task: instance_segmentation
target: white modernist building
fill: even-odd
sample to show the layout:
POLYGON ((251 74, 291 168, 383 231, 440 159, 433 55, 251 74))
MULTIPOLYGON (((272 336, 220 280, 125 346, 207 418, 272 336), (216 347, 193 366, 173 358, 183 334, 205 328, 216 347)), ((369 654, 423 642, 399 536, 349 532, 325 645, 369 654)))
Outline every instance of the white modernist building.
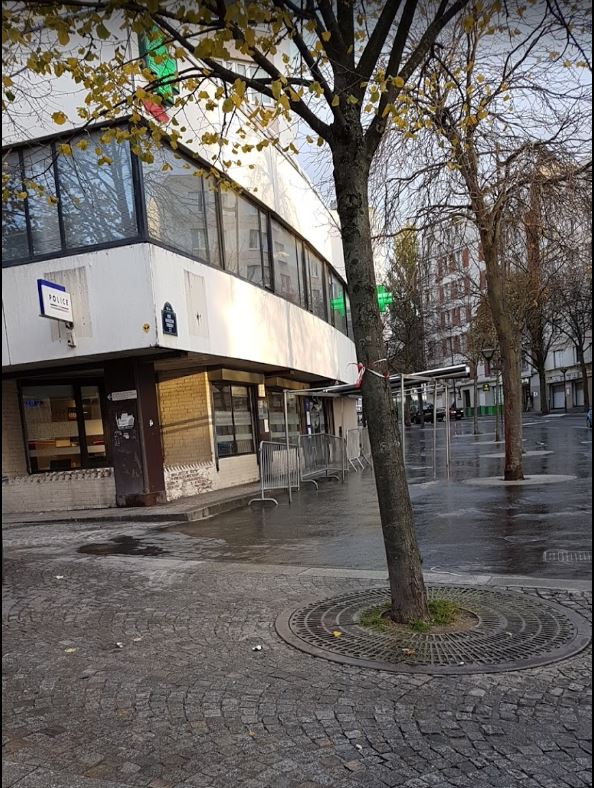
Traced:
MULTIPOLYGON (((127 142, 101 143, 101 130, 78 131, 72 122, 61 135, 34 115, 26 134, 5 128, 3 164, 13 187, 3 213, 2 388, 3 420, 2 463, 4 511, 40 511, 121 505, 145 505, 259 480, 258 442, 285 436, 282 391, 354 381, 356 358, 335 221, 300 170, 274 146, 246 157, 246 166, 210 176, 211 152, 198 145, 173 152, 164 140, 150 165, 139 160, 127 142), (45 191, 22 200, 18 195, 25 180, 38 181, 45 191), (48 298, 60 301, 69 313, 48 315, 48 298), (101 145, 112 164, 99 164, 95 146, 101 145), (72 143, 72 155, 63 155, 60 143, 72 143), (82 138, 89 142, 86 148, 75 145, 82 138)), ((289 428, 292 433, 325 432, 339 435, 358 423, 354 400, 340 402, 295 395, 289 398, 289 428)), ((59 78, 51 111, 61 105, 69 118, 76 117, 77 92, 59 78)))

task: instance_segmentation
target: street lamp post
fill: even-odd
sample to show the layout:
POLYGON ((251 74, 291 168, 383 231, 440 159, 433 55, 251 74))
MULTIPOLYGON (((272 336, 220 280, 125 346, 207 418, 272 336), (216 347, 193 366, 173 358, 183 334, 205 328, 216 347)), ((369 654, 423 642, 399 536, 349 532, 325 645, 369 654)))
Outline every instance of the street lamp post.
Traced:
MULTIPOLYGON (((500 439, 499 412, 499 394, 498 390, 499 384, 499 369, 494 366, 492 368, 495 373, 495 441, 499 443, 500 439)), ((482 351, 482 355, 491 368, 491 363, 495 354, 495 348, 484 348, 482 351)))
POLYGON ((567 367, 563 367, 559 369, 563 375, 564 398, 564 410, 566 413, 568 409, 567 406, 567 395, 566 380, 566 376, 568 369, 567 367))

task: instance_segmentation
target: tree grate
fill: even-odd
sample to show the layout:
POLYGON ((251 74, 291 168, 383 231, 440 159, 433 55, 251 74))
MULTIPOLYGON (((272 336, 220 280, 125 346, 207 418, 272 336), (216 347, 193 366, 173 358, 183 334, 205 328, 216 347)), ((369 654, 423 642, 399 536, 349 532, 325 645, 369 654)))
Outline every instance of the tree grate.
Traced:
POLYGON ((544 552, 544 562, 573 563, 579 562, 588 563, 592 563, 592 553, 588 550, 548 550, 544 552))
POLYGON ((286 641, 302 651, 337 662, 397 672, 441 673, 445 674, 501 672, 528 668, 551 663, 576 654, 588 645, 592 633, 588 621, 571 609, 527 594, 503 592, 490 588, 457 586, 432 586, 428 588, 428 597, 452 600, 461 608, 474 616, 477 623, 463 630, 440 633, 419 633, 408 629, 386 632, 376 632, 363 627, 358 623, 363 613, 390 601, 389 589, 372 589, 321 601, 281 614, 276 621, 277 632, 286 641))

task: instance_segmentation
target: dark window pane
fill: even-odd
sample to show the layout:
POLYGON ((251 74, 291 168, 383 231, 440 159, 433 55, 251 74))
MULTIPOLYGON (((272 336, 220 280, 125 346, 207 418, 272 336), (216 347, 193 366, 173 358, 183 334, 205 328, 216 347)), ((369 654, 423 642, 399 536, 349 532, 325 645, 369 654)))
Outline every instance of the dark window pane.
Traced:
POLYGON ((301 268, 299 250, 295 238, 289 231, 273 220, 272 228, 275 287, 276 292, 297 304, 302 303, 302 295, 301 268))
POLYGON ((46 146, 41 148, 33 149, 24 153, 25 179, 34 183, 36 188, 28 187, 28 202, 32 236, 33 254, 46 254, 62 250, 58 214, 58 205, 52 201, 56 196, 52 147, 46 146))
POLYGON ((154 163, 143 165, 145 194, 149 232, 152 237, 202 260, 220 266, 216 220, 216 198, 211 182, 205 182, 201 170, 193 164, 179 157, 170 148, 162 147, 154 151, 154 163))
POLYGON ((99 391, 97 386, 90 385, 81 387, 81 394, 88 460, 89 466, 99 466, 105 464, 107 457, 99 391))
POLYGON ((232 407, 231 400, 231 391, 229 386, 223 385, 215 385, 213 388, 213 397, 215 416, 215 426, 217 455, 222 458, 236 454, 235 448, 232 407))
POLYGON ((67 248, 78 248, 137 236, 130 152, 128 144, 113 142, 104 145, 98 142, 98 136, 90 139, 86 150, 81 150, 73 143, 71 156, 61 155, 57 158, 60 184, 60 196, 64 221, 67 248), (95 148, 99 144, 103 155, 111 159, 111 164, 100 164, 95 148))
POLYGON ((222 203, 225 258, 225 269, 240 276, 248 281, 261 286, 270 284, 270 274, 268 262, 268 241, 266 232, 261 233, 260 226, 260 212, 258 208, 242 197, 231 191, 226 191, 221 194, 222 203), (265 273, 263 278, 262 257, 263 251, 266 259, 265 273))
POLYGON ((18 154, 12 153, 4 157, 2 165, 3 179, 3 189, 6 193, 6 197, 2 203, 2 256, 4 261, 9 261, 28 257, 30 253, 28 243, 24 202, 20 195, 23 191, 23 187, 18 154))
POLYGON ((221 260, 219 238, 218 220, 217 205, 216 206, 217 197, 216 188, 209 178, 203 182, 204 188, 204 196, 206 212, 206 223, 208 235, 209 259, 210 264, 219 267, 221 266, 221 260))
POLYGON ((254 432, 249 388, 242 386, 231 386, 235 434, 236 450, 238 454, 250 453, 254 451, 254 432))
POLYGON ((331 322, 334 327, 346 334, 347 332, 346 306, 344 288, 340 281, 329 269, 328 274, 328 288, 331 322))
POLYGON ((313 313, 322 319, 327 320, 327 313, 324 295, 323 283, 324 269, 324 263, 314 255, 310 250, 306 250, 308 262, 308 270, 310 294, 310 308, 313 313))
POLYGON ((27 435, 27 447, 32 471, 72 470, 81 467, 80 443, 77 418, 77 410, 74 395, 74 387, 69 385, 26 386, 22 390, 23 409, 27 435))

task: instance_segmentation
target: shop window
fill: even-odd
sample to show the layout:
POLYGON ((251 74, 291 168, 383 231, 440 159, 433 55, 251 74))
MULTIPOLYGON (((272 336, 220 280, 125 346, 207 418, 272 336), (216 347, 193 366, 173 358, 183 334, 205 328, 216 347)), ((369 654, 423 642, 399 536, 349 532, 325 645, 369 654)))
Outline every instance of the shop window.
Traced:
POLYGON ((217 215, 217 195, 213 182, 208 178, 193 164, 164 146, 154 151, 154 161, 149 164, 143 162, 144 186, 149 234, 157 240, 214 266, 220 266, 220 254, 217 215))
POLYGON ((252 387, 219 383, 212 385, 215 422, 215 429, 217 456, 221 458, 251 453, 255 453, 255 434, 253 418, 253 392, 252 387))
MULTIPOLYGON (((283 443, 286 442, 284 408, 284 396, 282 392, 268 391, 268 404, 270 435, 270 440, 283 443)), ((287 394, 287 407, 289 431, 289 437, 297 437, 300 433, 299 397, 294 394, 287 394)))
POLYGON ((267 217, 254 205, 243 197, 232 191, 226 191, 221 194, 223 225, 223 235, 225 255, 225 269, 256 285, 267 287, 271 287, 271 277, 268 242, 267 217))
POLYGON ((35 473, 103 466, 107 465, 107 455, 102 414, 100 391, 97 385, 65 384, 43 384, 22 387, 21 394, 26 436, 26 445, 31 472, 35 473))

